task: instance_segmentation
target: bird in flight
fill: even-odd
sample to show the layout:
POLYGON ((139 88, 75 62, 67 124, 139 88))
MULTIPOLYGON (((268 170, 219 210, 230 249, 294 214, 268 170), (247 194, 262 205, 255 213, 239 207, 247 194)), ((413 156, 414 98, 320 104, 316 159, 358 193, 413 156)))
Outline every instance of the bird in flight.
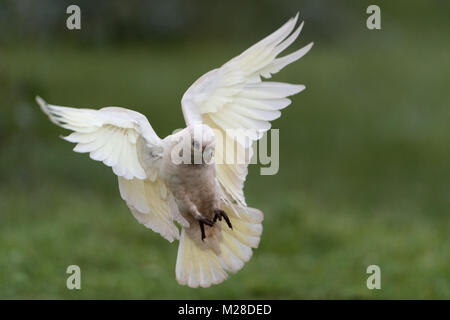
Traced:
POLYGON ((176 279, 180 284, 192 287, 206 287, 223 282, 228 276, 228 272, 236 273, 251 258, 253 248, 257 248, 262 231, 263 212, 247 206, 243 191, 253 144, 271 127, 270 121, 280 117, 280 111, 291 103, 289 97, 302 91, 306 86, 264 80, 300 58, 310 50, 312 43, 292 53, 279 57, 280 53, 293 43, 301 32, 303 21, 296 29, 298 14, 277 30, 222 66, 203 75, 186 91, 181 100, 182 110, 187 127, 162 139, 157 135, 144 115, 128 109, 117 107, 106 107, 98 110, 66 107, 48 104, 41 97, 36 97, 37 103, 52 122, 73 132, 63 139, 76 144, 74 152, 89 153, 91 158, 111 167, 118 178, 120 194, 137 220, 169 241, 179 240, 176 267, 176 279))

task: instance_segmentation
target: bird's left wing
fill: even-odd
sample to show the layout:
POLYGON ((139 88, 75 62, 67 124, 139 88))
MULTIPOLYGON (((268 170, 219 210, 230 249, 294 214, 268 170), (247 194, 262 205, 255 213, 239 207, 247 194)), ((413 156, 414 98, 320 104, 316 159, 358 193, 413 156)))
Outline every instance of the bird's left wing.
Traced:
POLYGON ((312 43, 294 52, 282 57, 276 57, 297 39, 304 23, 294 30, 297 20, 298 14, 273 33, 248 49, 222 66, 207 73, 201 77, 187 90, 182 99, 182 109, 185 120, 188 125, 197 122, 202 122, 213 128, 216 133, 216 169, 217 177, 224 191, 235 201, 242 206, 246 206, 243 191, 243 186, 247 173, 247 167, 252 151, 252 142, 258 140, 271 126, 270 121, 278 118, 281 114, 280 110, 292 103, 287 97, 303 91, 304 86, 278 82, 265 81, 261 78, 269 78, 287 65, 301 58, 311 49, 312 43), (234 145, 228 142, 241 142, 234 145))
POLYGON ((162 141, 156 134, 145 116, 132 110, 116 107, 107 107, 99 110, 74 108, 50 105, 38 96, 36 100, 44 113, 46 113, 52 122, 66 129, 75 131, 63 139, 77 144, 74 149, 75 152, 88 153, 93 160, 101 161, 106 165, 112 167, 113 172, 118 176, 121 197, 125 200, 136 219, 147 227, 160 234, 169 241, 179 238, 179 232, 173 221, 174 220, 185 223, 181 217, 176 206, 172 195, 168 190, 165 181, 160 177, 159 172, 163 147, 162 141))

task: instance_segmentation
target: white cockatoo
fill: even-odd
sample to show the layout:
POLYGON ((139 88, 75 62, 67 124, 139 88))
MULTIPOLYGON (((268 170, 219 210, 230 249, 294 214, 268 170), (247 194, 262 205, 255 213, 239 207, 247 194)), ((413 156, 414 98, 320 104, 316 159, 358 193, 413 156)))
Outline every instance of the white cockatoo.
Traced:
POLYGON ((159 138, 144 115, 134 111, 117 107, 106 107, 98 110, 65 107, 47 104, 40 96, 35 99, 53 123, 74 132, 63 138, 76 144, 74 152, 89 153, 91 158, 111 167, 118 178, 120 193, 134 216, 140 223, 158 233, 169 241, 179 240, 176 268, 176 279, 180 284, 192 287, 206 287, 223 282, 228 276, 227 272, 238 272, 251 257, 253 248, 258 246, 262 230, 263 213, 257 209, 248 207, 245 200, 243 188, 253 144, 271 127, 270 121, 280 117, 280 111, 292 102, 287 98, 303 90, 305 86, 263 80, 305 55, 312 48, 312 43, 290 54, 281 57, 277 56, 294 42, 300 33, 303 23, 296 28, 298 14, 277 30, 222 66, 203 75, 186 91, 180 102, 187 127, 163 139, 159 138), (243 153, 243 161, 225 161, 243 153))

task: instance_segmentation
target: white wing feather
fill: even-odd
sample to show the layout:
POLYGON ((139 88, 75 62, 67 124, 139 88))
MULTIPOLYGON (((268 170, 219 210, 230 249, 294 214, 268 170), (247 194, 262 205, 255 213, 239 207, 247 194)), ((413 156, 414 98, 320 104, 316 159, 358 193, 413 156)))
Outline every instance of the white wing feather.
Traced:
POLYGON ((179 212, 173 196, 168 190, 162 178, 158 177, 153 181, 149 179, 143 180, 136 179, 128 180, 122 177, 118 177, 121 197, 125 200, 133 215, 140 223, 158 233, 172 243, 174 239, 179 239, 179 230, 173 222, 175 220, 183 226, 189 226, 188 222, 181 216, 179 212))
POLYGON ((298 93, 305 89, 305 86, 278 82, 262 81, 262 77, 269 78, 287 65, 301 58, 311 49, 312 43, 294 52, 283 57, 277 58, 279 54, 295 41, 302 29, 303 23, 294 31, 298 14, 277 30, 219 68, 211 71, 202 76, 187 90, 182 99, 182 109, 185 120, 188 125, 197 122, 203 122, 222 134, 217 140, 229 139, 229 129, 241 129, 240 134, 234 133, 234 139, 242 143, 235 148, 224 148, 220 142, 216 145, 216 161, 223 164, 217 164, 216 170, 219 182, 226 192, 241 205, 245 206, 245 199, 243 193, 243 186, 247 173, 247 166, 252 154, 252 141, 258 140, 271 126, 270 121, 277 119, 281 114, 280 110, 288 106, 292 102, 287 97, 298 93), (246 163, 227 164, 224 158, 235 159, 236 155, 229 152, 238 154, 241 152, 246 154, 246 163))
POLYGON ((93 160, 101 161, 106 165, 112 167, 114 173, 129 180, 135 178, 142 179, 146 179, 146 174, 138 158, 137 141, 140 136, 144 138, 149 148, 161 146, 161 140, 153 130, 145 116, 135 111, 117 107, 108 107, 98 110, 74 108, 60 106, 56 106, 48 104, 38 96, 36 99, 44 113, 48 115, 51 121, 64 128, 75 131, 63 139, 77 144, 74 149, 75 152, 84 153, 89 153, 93 160))
POLYGON ((75 131, 63 139, 77 144, 74 149, 75 152, 88 153, 93 160, 101 161, 106 165, 112 167, 113 172, 118 176, 120 193, 122 198, 126 202, 136 219, 145 226, 160 234, 169 241, 179 238, 179 232, 172 220, 177 220, 183 225, 187 224, 181 217, 173 203, 173 196, 167 189, 165 182, 159 175, 159 156, 162 152, 163 146, 162 141, 155 133, 145 116, 135 111, 117 107, 107 107, 99 110, 72 108, 47 104, 42 98, 36 97, 37 101, 44 113, 48 115, 51 121, 64 128, 75 131))

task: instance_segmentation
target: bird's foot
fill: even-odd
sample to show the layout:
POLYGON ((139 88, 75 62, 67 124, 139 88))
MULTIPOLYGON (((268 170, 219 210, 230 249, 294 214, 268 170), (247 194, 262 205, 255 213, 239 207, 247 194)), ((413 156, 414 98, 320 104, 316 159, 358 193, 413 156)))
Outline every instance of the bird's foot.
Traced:
POLYGON ((214 227, 214 221, 212 221, 206 218, 202 217, 198 219, 201 231, 201 238, 203 242, 205 238, 206 238, 204 226, 205 224, 212 227, 213 225, 214 227))
POLYGON ((217 220, 221 221, 223 216, 226 223, 231 230, 232 228, 233 230, 232 225, 225 211, 224 211, 220 209, 215 209, 214 211, 215 215, 213 219, 213 222, 216 222, 217 220))

